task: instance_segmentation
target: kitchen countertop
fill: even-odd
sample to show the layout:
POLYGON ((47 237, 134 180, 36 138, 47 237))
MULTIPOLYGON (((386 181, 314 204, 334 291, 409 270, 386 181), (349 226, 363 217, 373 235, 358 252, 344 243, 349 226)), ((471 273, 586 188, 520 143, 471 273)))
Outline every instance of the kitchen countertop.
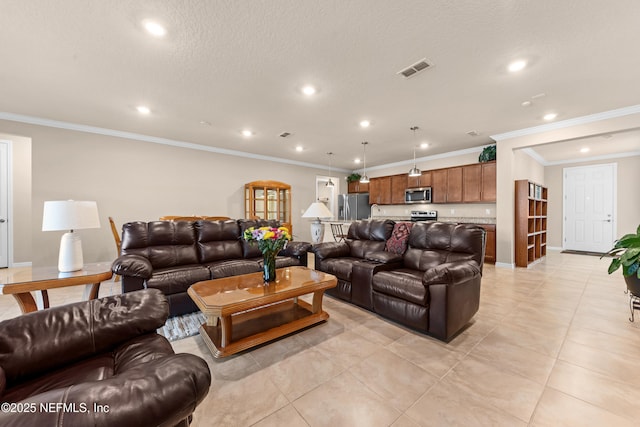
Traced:
MULTIPOLYGON (((473 224, 496 224, 496 217, 449 217, 439 216, 437 221, 446 222, 466 223, 473 224)), ((369 219, 389 219, 395 221, 411 221, 411 218, 408 216, 386 216, 373 216, 369 219)), ((345 224, 349 224, 355 220, 323 220, 320 222, 327 224, 333 223, 335 224, 340 223, 345 224)))

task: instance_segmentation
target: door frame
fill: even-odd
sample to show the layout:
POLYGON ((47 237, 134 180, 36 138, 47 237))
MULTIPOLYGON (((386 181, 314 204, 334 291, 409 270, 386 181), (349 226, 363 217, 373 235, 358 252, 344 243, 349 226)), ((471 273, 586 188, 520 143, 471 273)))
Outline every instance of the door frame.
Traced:
POLYGON ((565 177, 566 170, 572 170, 581 169, 604 166, 611 166, 613 174, 612 180, 613 182, 612 213, 612 226, 613 240, 616 241, 618 223, 617 218, 617 196, 618 192, 617 181, 617 162, 612 163, 603 163, 579 166, 567 167, 563 168, 562 173, 563 192, 562 193, 562 250, 566 249, 566 211, 567 185, 565 177))
MULTIPOLYGON (((6 182, 7 186, 6 190, 7 214, 7 267, 13 267, 13 220, 12 216, 13 210, 13 184, 12 179, 13 175, 12 171, 13 167, 13 141, 4 139, 0 139, 0 144, 7 146, 7 159, 6 157, 7 164, 7 177, 6 182)), ((4 245, 4 242, 0 243, 4 245)))

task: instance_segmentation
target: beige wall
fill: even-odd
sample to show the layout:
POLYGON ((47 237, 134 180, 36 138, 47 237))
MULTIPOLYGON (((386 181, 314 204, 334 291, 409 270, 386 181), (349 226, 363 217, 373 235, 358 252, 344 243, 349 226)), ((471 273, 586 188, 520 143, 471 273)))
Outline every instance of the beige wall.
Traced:
POLYGON ((534 159, 523 151, 521 150, 514 150, 514 180, 528 180, 541 185, 545 185, 545 171, 544 166, 539 163, 534 159))
POLYGON ((163 215, 176 214, 226 215, 235 218, 244 217, 244 183, 256 180, 274 180, 292 184, 292 206, 293 232, 296 239, 310 241, 310 221, 301 218, 301 214, 315 198, 316 175, 326 175, 326 170, 225 155, 209 152, 93 134, 5 121, 0 121, 0 132, 29 136, 32 140, 32 211, 30 228, 21 232, 17 239, 27 239, 30 231, 34 249, 29 259, 35 265, 56 265, 59 242, 62 232, 41 232, 41 222, 44 200, 97 200, 102 225, 100 229, 80 231, 83 242, 85 262, 111 260, 116 256, 115 246, 106 217, 112 216, 118 224, 136 220, 151 221, 163 215))
MULTIPOLYGON (((496 205, 497 217, 497 266, 514 266, 514 198, 513 183, 516 177, 524 178, 517 169, 516 152, 522 148, 562 141, 638 128, 640 124, 640 115, 632 109, 628 113, 624 111, 609 112, 566 121, 566 122, 532 128, 505 134, 492 136, 497 142, 497 192, 498 196, 496 205)), ((622 206, 622 209, 633 209, 633 207, 622 206)), ((551 187, 548 180, 547 185, 551 187)))
POLYGON ((9 220, 13 245, 11 255, 10 266, 31 262, 32 241, 31 236, 31 211, 32 207, 31 194, 31 139, 11 134, 0 133, 0 140, 10 141, 12 154, 10 159, 12 172, 10 192, 11 196, 12 210, 9 214, 9 220))
POLYGON ((605 160, 558 165, 545 167, 545 180, 549 183, 548 220, 548 246, 553 247, 562 247, 563 223, 562 217, 563 213, 563 172, 564 168, 572 167, 615 163, 617 167, 617 203, 616 208, 617 212, 616 237, 620 237, 625 234, 635 232, 640 222, 640 191, 628 191, 630 183, 634 185, 640 182, 640 156, 632 156, 605 160))

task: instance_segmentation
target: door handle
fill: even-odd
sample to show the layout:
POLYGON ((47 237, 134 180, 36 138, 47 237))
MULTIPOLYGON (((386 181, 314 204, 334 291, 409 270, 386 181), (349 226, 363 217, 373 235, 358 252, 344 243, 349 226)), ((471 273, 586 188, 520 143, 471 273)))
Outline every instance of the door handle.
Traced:
POLYGON ((7 221, 4 219, 0 219, 0 223, 4 223, 7 221))
POLYGON ((612 220, 610 219, 605 219, 607 220, 603 220, 603 222, 612 222, 612 220))

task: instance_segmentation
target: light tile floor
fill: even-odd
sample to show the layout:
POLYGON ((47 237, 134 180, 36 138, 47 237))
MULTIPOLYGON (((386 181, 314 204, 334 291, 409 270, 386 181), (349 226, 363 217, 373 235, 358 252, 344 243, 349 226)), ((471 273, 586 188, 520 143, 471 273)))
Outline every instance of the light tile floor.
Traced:
MULTIPOLYGON (((564 254, 552 251, 544 261, 526 269, 508 269, 485 265, 480 309, 469 327, 448 344, 404 328, 371 313, 326 296, 324 307, 331 317, 327 322, 250 351, 221 360, 214 359, 198 335, 173 343, 176 352, 188 352, 204 357, 212 370, 212 385, 208 395, 195 411, 193 426, 394 426, 633 426, 640 420, 640 370, 635 367, 640 351, 640 322, 629 323, 628 297, 623 293, 625 286, 621 274, 606 275, 608 261, 596 257, 564 254)), ((50 291, 51 304, 56 305, 81 299, 82 286, 50 291)), ((0 320, 16 316, 20 313, 12 297, 0 295, 0 320)), ((118 284, 104 283, 100 295, 120 292, 118 284)))

